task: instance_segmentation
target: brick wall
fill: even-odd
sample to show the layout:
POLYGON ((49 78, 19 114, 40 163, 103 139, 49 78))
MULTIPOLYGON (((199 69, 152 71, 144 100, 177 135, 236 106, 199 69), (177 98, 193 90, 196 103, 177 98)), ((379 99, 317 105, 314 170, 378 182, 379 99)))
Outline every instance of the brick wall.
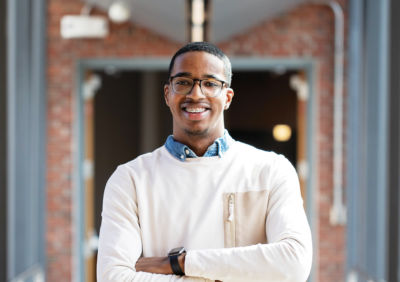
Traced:
MULTIPOLYGON (((47 275, 48 281, 72 281, 72 264, 73 236, 74 228, 72 224, 73 200, 73 187, 72 178, 74 167, 73 159, 76 148, 73 147, 73 124, 76 117, 76 109, 74 109, 76 95, 75 91, 76 65, 77 60, 84 58, 104 58, 108 57, 119 58, 151 56, 171 56, 180 45, 154 34, 145 29, 131 24, 111 25, 110 34, 106 39, 65 40, 60 37, 60 18, 66 14, 79 14, 83 4, 78 0, 48 0, 48 27, 47 31, 48 41, 47 74, 48 116, 47 173, 47 252, 48 266, 47 275)), ((93 14, 100 14, 97 10, 93 14)))
MULTIPOLYGON (((74 108, 76 96, 75 90, 76 62, 82 58, 127 58, 149 56, 169 56, 174 53, 180 44, 172 42, 141 27, 132 24, 112 25, 110 35, 105 39, 65 40, 60 37, 59 27, 61 17, 66 14, 79 14, 82 7, 80 0, 48 0, 48 40, 47 75, 48 115, 47 172, 47 256, 48 262, 47 277, 48 281, 72 281, 72 243, 74 228, 72 224, 73 200, 73 188, 72 177, 74 168, 73 158, 76 149, 73 145, 73 126, 77 112, 74 108)), ((318 211, 318 253, 319 261, 317 281, 338 281, 343 280, 345 253, 345 231, 343 227, 334 227, 329 224, 329 211, 332 201, 332 183, 333 73, 333 15, 329 8, 319 5, 303 5, 276 19, 261 24, 242 35, 220 44, 228 55, 248 55, 294 57, 305 56, 314 58, 317 62, 318 127, 317 140, 320 149, 318 155, 319 181, 318 190, 319 196, 315 199, 318 211)), ((94 14, 101 13, 94 10, 94 14)))
MULTIPOLYGON (((316 73, 317 79, 316 92, 318 104, 317 120, 318 128, 316 141, 319 149, 317 153, 318 159, 317 194, 313 201, 317 212, 317 230, 318 242, 313 241, 317 259, 314 263, 317 268, 316 281, 344 281, 346 246, 345 235, 346 229, 342 226, 332 226, 329 222, 329 214, 333 199, 332 195, 333 183, 332 177, 333 167, 333 87, 334 75, 333 71, 334 61, 334 18, 331 8, 325 5, 317 5, 305 4, 273 20, 264 22, 256 27, 221 44, 221 48, 229 55, 246 56, 289 57, 312 57, 317 63, 316 73)), ((346 15, 347 1, 340 1, 346 15)))

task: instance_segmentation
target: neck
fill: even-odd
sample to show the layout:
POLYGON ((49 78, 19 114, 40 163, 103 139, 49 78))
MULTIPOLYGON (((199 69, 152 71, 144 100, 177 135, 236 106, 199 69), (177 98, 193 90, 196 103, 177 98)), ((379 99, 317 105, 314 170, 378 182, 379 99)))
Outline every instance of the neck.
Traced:
POLYGON ((174 133, 173 135, 175 140, 181 143, 186 145, 193 150, 196 155, 199 156, 203 156, 207 150, 210 145, 213 144, 216 139, 222 137, 224 133, 223 134, 223 130, 220 134, 201 136, 203 135, 191 135, 187 134, 182 136, 180 136, 174 133))

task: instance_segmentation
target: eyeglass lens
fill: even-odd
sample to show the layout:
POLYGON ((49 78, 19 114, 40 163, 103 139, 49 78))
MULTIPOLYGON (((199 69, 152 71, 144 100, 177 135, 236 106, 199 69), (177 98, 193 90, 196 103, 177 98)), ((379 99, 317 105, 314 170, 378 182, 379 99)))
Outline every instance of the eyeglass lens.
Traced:
MULTIPOLYGON (((189 94, 192 90, 194 86, 195 80, 185 77, 176 77, 172 79, 172 84, 174 92, 185 95, 189 94)), ((201 90, 204 95, 212 97, 218 95, 221 89, 222 89, 223 83, 217 80, 209 79, 205 79, 207 80, 199 80, 201 90)))

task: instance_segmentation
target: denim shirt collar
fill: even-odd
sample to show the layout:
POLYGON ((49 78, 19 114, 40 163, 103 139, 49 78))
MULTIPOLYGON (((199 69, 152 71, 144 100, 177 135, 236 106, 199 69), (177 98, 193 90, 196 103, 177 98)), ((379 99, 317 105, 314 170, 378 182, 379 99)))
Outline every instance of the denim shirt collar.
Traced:
MULTIPOLYGON (((175 157, 181 161, 185 161, 187 157, 188 158, 195 158, 199 157, 187 146, 173 139, 173 135, 169 135, 165 143, 165 148, 175 157)), ((214 143, 209 146, 205 153, 202 157, 207 157, 218 156, 221 158, 225 152, 229 149, 230 144, 234 141, 226 129, 223 136, 215 140, 214 143)))

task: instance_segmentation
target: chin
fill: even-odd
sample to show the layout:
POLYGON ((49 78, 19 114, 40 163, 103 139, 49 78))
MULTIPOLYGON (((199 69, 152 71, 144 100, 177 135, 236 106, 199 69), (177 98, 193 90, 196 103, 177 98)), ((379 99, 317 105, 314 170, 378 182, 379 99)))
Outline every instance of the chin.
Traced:
POLYGON ((209 130, 207 129, 185 129, 185 133, 188 135, 195 136, 204 136, 208 134, 209 130))

